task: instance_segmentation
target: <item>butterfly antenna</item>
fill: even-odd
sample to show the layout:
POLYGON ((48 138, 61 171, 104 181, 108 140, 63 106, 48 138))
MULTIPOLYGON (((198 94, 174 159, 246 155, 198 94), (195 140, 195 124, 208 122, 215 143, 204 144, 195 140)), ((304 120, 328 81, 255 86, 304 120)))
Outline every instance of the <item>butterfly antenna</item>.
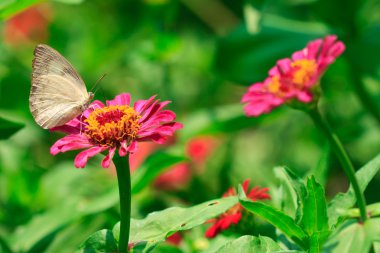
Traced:
POLYGON ((93 86, 91 90, 92 93, 95 94, 99 88, 100 86, 98 85, 101 81, 107 74, 103 74, 96 82, 93 86))
POLYGON ((101 90, 101 94, 103 95, 103 99, 106 100, 108 99, 106 97, 104 91, 102 87, 98 88, 101 90))

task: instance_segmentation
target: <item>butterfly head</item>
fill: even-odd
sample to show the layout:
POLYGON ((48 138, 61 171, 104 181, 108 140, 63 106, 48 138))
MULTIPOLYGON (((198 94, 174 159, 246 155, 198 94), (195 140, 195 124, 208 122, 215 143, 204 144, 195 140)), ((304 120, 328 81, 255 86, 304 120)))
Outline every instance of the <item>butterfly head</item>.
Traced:
POLYGON ((81 108, 80 108, 83 113, 86 109, 88 109, 89 106, 91 102, 94 97, 94 93, 90 92, 88 92, 88 97, 86 102, 82 105, 81 104, 81 108))

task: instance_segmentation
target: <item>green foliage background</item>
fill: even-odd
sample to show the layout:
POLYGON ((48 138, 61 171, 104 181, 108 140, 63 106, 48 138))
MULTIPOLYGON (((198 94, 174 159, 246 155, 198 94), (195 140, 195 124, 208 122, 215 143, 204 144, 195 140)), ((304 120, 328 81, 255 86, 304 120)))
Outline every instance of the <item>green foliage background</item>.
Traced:
MULTIPOLYGON (((305 114, 285 107, 258 118, 245 118, 240 100, 249 85, 264 79, 269 69, 278 60, 305 46, 308 41, 329 34, 337 34, 346 45, 346 51, 330 68, 321 81, 323 91, 321 108, 349 152, 357 169, 380 152, 380 2, 376 0, 284 0, 278 1, 206 0, 153 0, 137 1, 65 0, 47 1, 25 0, 5 0, 0 3, 1 32, 0 49, 0 245, 9 245, 14 250, 24 252, 71 252, 93 232, 105 228, 111 229, 118 220, 116 178, 100 167, 100 158, 91 159, 85 170, 74 170, 73 161, 76 152, 70 152, 53 157, 49 153, 49 148, 61 135, 42 130, 35 124, 29 110, 28 101, 30 86, 32 52, 37 43, 47 43, 60 52, 74 65, 90 89, 102 74, 108 73, 95 97, 100 100, 109 99, 122 92, 130 92, 134 101, 147 98, 156 93, 161 100, 171 100, 170 109, 174 111, 185 128, 179 132, 177 143, 164 153, 157 153, 145 166, 140 174, 139 189, 133 197, 133 217, 142 218, 152 211, 160 210, 170 206, 186 206, 217 198, 231 185, 237 185, 248 177, 256 185, 271 187, 271 193, 275 202, 278 179, 273 170, 274 166, 285 165, 303 175, 314 174, 318 182, 325 186, 328 199, 340 191, 346 191, 348 184, 335 158, 330 152, 325 140, 305 114), (153 178, 145 176, 151 168, 158 170, 157 174, 185 157, 185 145, 192 137, 212 134, 224 142, 207 161, 204 172, 193 177, 191 183, 178 192, 157 191, 151 184, 153 178), (48 7, 52 17, 48 27, 48 38, 42 41, 38 39, 19 44, 7 43, 4 33, 10 19, 25 9, 40 2, 48 7), (169 163, 159 169, 156 162, 168 155, 169 163)), ((213 246, 202 237, 205 226, 191 232, 188 252, 200 252, 204 244, 213 246)), ((365 193, 369 203, 380 201, 378 193, 379 177, 375 177, 365 193)))

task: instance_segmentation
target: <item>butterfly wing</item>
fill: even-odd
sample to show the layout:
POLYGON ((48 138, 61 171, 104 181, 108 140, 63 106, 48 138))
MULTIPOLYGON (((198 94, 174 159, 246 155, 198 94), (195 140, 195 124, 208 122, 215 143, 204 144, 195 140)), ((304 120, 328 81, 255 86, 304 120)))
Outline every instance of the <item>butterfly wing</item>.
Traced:
POLYGON ((34 118, 39 125, 46 129, 62 125, 79 115, 82 111, 83 107, 90 101, 92 97, 87 91, 84 83, 78 74, 69 62, 55 50, 48 46, 44 45, 38 45, 35 50, 33 64, 32 85, 30 95, 30 109, 34 118))

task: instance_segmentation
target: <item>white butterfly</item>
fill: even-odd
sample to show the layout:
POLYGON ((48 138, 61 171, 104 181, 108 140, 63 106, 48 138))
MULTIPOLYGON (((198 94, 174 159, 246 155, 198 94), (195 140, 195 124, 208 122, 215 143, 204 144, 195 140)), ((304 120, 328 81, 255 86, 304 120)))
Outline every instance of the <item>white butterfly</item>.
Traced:
POLYGON ((73 67, 64 57, 51 47, 41 44, 36 47, 34 51, 32 83, 29 101, 30 105, 30 109, 33 116, 38 125, 45 129, 49 129, 54 127, 63 125, 78 116, 87 108, 94 96, 92 92, 87 92, 85 84, 79 75, 73 67))

